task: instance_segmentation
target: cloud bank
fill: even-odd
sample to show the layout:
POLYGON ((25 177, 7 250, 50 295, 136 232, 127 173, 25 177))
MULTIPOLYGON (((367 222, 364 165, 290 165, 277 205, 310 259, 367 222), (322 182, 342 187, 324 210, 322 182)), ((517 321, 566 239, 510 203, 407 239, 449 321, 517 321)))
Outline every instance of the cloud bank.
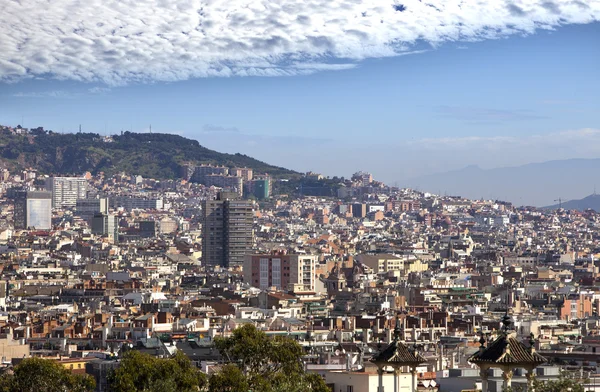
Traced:
POLYGON ((0 0, 0 81, 13 81, 31 77, 66 79, 115 85, 133 82, 174 81, 197 77, 262 75, 269 76, 305 74, 321 71, 353 68, 362 59, 399 55, 416 51, 416 42, 425 41, 434 46, 447 42, 464 42, 498 38, 516 34, 530 34, 539 29, 550 29, 566 24, 594 22, 600 19, 600 0, 515 0, 511 1, 487 0, 219 0, 0 0))

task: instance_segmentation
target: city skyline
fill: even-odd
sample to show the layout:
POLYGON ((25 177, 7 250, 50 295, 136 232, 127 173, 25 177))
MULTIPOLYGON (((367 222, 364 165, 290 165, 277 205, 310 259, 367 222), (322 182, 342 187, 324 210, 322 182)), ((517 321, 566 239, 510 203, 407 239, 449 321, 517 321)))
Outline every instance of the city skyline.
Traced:
MULTIPOLYGON (((477 165, 485 169, 562 159, 599 157, 600 150, 600 125, 597 117, 600 81, 596 64, 600 63, 598 2, 539 2, 533 1, 499 7, 493 3, 475 9, 465 4, 460 11, 455 1, 428 7, 413 2, 358 12, 358 5, 350 6, 349 15, 359 14, 361 20, 352 22, 364 30, 373 51, 352 44, 353 38, 328 37, 338 50, 324 51, 314 44, 312 56, 295 61, 292 72, 287 62, 262 60, 263 69, 233 60, 215 59, 214 53, 198 49, 196 41, 186 37, 185 45, 172 36, 164 35, 163 40, 197 58, 200 64, 230 64, 231 73, 191 72, 185 62, 161 58, 152 48, 147 55, 155 55, 137 78, 131 71, 132 64, 123 56, 133 51, 143 36, 155 37, 157 26, 138 27, 136 18, 121 21, 123 28, 108 32, 105 28, 118 22, 103 20, 94 25, 90 22, 104 18, 107 6, 92 19, 76 18, 67 24, 80 23, 71 33, 62 28, 53 39, 48 29, 57 28, 54 20, 47 27, 21 32, 3 32, 5 52, 0 61, 0 123, 30 127, 43 126, 58 132, 76 132, 81 124, 83 131, 114 135, 124 130, 180 134, 216 151, 245 154, 270 163, 302 172, 311 170, 332 176, 348 176, 359 170, 368 170, 387 183, 409 184, 416 177, 477 165), (57 47, 53 59, 22 56, 46 40, 51 47, 58 37, 70 45, 79 36, 82 52, 77 73, 70 64, 78 56, 64 57, 66 49, 57 47), (103 39, 115 39, 125 46, 122 52, 112 54, 115 64, 111 66, 102 51, 89 42, 101 43, 103 39), (172 78, 151 71, 153 66, 173 69, 172 78), (378 12, 388 16, 378 26, 368 23, 378 12), (419 25, 419 16, 431 18, 419 25), (451 12, 447 19, 442 18, 443 11, 451 12), (87 61, 96 56, 98 65, 87 61)), ((264 53, 304 53, 296 46, 281 49, 274 45, 274 52, 258 51, 257 56, 268 56, 264 53)), ((300 18, 280 28, 286 32, 303 23, 300 18)), ((16 18, 26 25, 45 17, 34 12, 27 21, 16 18)), ((203 41, 220 43, 214 34, 205 31, 203 41)), ((310 42, 311 33, 301 29, 296 33, 310 42)), ((232 32, 239 31, 234 22, 215 21, 229 25, 232 32)), ((18 12, 20 6, 14 3, 5 15, 18 12)), ((118 11, 133 17, 138 8, 118 11)), ((199 24, 209 21, 211 4, 199 24)), ((191 16, 194 2, 180 14, 191 16)), ((61 15, 65 11, 60 4, 52 11, 61 15)), ((178 17, 175 13, 166 15, 165 20, 178 17)), ((253 27, 248 34, 260 34, 253 27)), ((343 30, 337 21, 332 25, 343 30)))

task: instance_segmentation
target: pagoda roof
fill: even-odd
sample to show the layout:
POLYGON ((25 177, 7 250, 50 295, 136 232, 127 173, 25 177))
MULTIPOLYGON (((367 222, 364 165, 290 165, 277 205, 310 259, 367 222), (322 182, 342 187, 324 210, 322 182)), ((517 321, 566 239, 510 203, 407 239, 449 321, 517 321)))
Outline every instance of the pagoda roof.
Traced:
POLYGON ((476 364, 493 364, 505 365, 509 364, 537 366, 548 361, 545 358, 516 339, 516 333, 503 333, 494 341, 486 347, 476 353, 469 358, 469 362, 476 364))
POLYGON ((370 361, 376 364, 384 364, 404 366, 412 365, 412 367, 427 361, 417 353, 410 350, 399 340, 394 340, 388 347, 374 356, 370 361))

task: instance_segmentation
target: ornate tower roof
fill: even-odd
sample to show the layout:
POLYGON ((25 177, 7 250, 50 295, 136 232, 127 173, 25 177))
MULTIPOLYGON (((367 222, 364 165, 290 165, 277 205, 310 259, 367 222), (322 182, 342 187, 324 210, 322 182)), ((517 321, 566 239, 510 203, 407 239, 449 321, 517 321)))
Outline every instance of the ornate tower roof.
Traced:
POLYGON ((479 365, 512 365, 529 368, 538 366, 546 362, 546 358, 535 352, 533 347, 534 341, 532 336, 530 342, 531 346, 527 347, 517 339, 515 332, 509 332, 505 331, 494 341, 487 346, 489 347, 484 347, 485 338, 480 340, 481 344, 480 350, 469 358, 469 362, 479 365))
POLYGON ((401 331, 399 318, 396 318, 396 326, 394 329, 394 339, 385 349, 374 356, 370 361, 377 365, 384 366, 388 365, 397 367, 402 366, 416 366, 427 361, 424 358, 418 354, 415 348, 410 349, 403 344, 400 340, 401 331))

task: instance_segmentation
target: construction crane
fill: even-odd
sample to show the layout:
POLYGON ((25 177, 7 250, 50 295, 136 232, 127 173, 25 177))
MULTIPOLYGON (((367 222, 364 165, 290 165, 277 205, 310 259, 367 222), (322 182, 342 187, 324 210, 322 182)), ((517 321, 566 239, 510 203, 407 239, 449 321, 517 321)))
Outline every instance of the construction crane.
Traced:
POLYGON ((559 204, 559 209, 562 209, 562 198, 559 197, 558 199, 554 200, 554 202, 558 202, 559 204))

